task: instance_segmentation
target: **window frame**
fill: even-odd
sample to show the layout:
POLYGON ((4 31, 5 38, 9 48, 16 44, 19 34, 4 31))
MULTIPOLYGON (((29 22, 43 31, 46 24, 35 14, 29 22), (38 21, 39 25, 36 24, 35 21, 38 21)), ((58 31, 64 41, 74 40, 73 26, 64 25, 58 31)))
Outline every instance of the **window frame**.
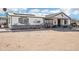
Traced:
POLYGON ((28 24, 28 18, 20 17, 19 19, 19 23, 22 24, 28 24), (26 22, 25 23, 25 21, 26 21, 26 22))

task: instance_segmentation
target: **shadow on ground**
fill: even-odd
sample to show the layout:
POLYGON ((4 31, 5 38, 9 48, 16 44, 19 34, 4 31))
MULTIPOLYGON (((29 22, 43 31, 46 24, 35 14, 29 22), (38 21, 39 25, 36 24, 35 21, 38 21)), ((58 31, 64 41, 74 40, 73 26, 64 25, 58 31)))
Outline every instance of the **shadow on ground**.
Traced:
POLYGON ((75 29, 71 28, 73 29, 67 28, 54 28, 51 30, 62 32, 79 32, 79 30, 75 29))
POLYGON ((49 30, 61 32, 79 32, 79 28, 78 30, 76 29, 64 28, 42 28, 40 29, 18 29, 14 30, 6 29, 1 29, 0 33, 1 32, 25 32, 38 31, 45 31, 49 30))
POLYGON ((26 32, 33 31, 45 31, 49 30, 62 32, 79 32, 79 30, 67 28, 43 28, 41 29, 22 29, 16 30, 12 30, 12 32, 23 32, 28 31, 26 32))

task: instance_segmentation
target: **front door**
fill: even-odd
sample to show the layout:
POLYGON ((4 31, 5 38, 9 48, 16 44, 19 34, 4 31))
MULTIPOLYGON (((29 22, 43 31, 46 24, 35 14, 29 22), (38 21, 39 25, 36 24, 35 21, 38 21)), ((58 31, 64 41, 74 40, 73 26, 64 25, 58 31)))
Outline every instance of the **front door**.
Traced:
POLYGON ((58 25, 60 28, 61 24, 61 19, 58 19, 58 25))

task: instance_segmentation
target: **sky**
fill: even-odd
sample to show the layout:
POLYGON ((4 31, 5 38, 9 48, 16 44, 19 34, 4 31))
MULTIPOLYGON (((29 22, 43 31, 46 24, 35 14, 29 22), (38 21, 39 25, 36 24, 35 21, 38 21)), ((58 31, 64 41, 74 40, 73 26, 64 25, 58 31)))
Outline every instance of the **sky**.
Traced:
MULTIPOLYGON (((7 12, 10 13, 16 13, 25 14, 23 13, 28 14, 35 14, 37 16, 44 16, 49 14, 60 13, 58 12, 63 12, 69 16, 73 19, 75 19, 79 20, 79 8, 7 8, 7 12)), ((0 10, 0 16, 5 16, 5 14, 3 10, 2 9, 1 7, 0 10)))

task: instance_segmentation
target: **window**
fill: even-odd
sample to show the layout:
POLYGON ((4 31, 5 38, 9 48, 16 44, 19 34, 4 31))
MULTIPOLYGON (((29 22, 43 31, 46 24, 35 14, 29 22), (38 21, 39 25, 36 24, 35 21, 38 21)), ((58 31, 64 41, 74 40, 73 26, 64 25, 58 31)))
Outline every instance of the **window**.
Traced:
POLYGON ((19 23, 23 24, 23 19, 21 18, 19 18, 19 23))
POLYGON ((34 23, 40 23, 42 21, 38 20, 35 20, 34 23))
POLYGON ((19 18, 19 23, 23 24, 27 24, 28 22, 28 18, 19 18))
POLYGON ((40 21, 37 21, 37 23, 40 23, 40 21))
POLYGON ((28 23, 28 19, 27 18, 23 18, 24 24, 27 24, 28 23))

